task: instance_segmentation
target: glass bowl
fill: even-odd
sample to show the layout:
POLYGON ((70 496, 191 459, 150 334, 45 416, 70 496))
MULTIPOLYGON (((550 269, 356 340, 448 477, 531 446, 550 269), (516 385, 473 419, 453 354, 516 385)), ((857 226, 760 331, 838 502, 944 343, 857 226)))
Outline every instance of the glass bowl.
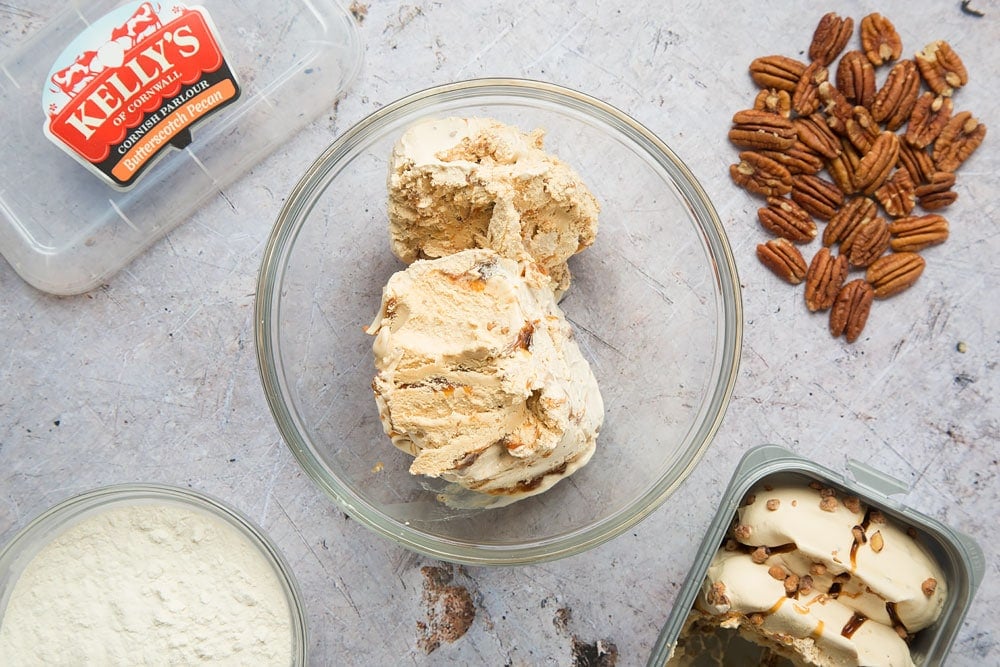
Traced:
POLYGON ((403 546, 436 558, 470 564, 509 564, 541 561, 579 553, 621 533, 653 511, 682 482, 708 446, 724 415, 737 374, 742 334, 742 309, 736 268, 722 225, 706 194, 680 159, 657 136, 616 108, 578 92, 546 83, 516 79, 483 79, 450 84, 416 93, 377 110, 341 136, 314 162, 291 193, 268 240, 258 281, 255 326, 258 360, 267 400, 282 436, 307 473, 352 517, 403 546), (408 473, 410 457, 396 450, 383 431, 370 385, 374 374, 371 337, 364 330, 378 312, 382 288, 393 273, 406 267, 390 251, 386 206, 388 162, 393 145, 408 125, 425 116, 489 116, 527 131, 544 128, 546 149, 574 167, 602 205, 596 243, 569 261, 574 281, 560 304, 601 387, 607 415, 590 463, 546 492, 498 509, 453 509, 435 499, 442 485, 408 473))
MULTIPOLYGON (((189 489, 159 484, 122 484, 98 488, 67 499, 44 512, 22 529, 0 552, 0 626, 18 580, 32 560, 50 543, 80 523, 110 510, 136 505, 177 507, 218 520, 236 533, 225 538, 242 539, 254 547, 273 574, 276 583, 282 591, 289 613, 291 665, 302 666, 307 664, 307 629, 304 610, 298 586, 290 568, 274 544, 252 521, 215 498, 189 489)), ((168 558, 171 545, 165 544, 162 552, 156 554, 157 559, 168 558)), ((94 558, 85 549, 79 558, 94 558)))

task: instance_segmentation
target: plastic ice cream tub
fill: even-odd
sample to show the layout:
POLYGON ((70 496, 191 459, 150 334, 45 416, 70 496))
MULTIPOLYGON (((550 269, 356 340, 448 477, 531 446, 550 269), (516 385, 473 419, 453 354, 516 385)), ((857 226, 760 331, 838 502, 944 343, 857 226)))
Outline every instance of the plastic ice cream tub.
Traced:
POLYGON ((151 244, 188 219, 193 212, 321 113, 328 112, 361 68, 362 46, 356 23, 349 12, 334 1, 288 0, 243 3, 230 0, 164 3, 141 0, 54 3, 51 18, 14 49, 0 50, 0 154, 0 253, 24 280, 43 291, 63 295, 83 293, 101 285, 151 244))
MULTIPOLYGON (((907 485, 860 462, 852 461, 847 465, 853 478, 835 472, 778 446, 766 445, 750 450, 740 462, 724 495, 719 508, 698 550, 698 555, 679 593, 671 613, 661 631, 647 664, 651 667, 666 665, 678 646, 678 640, 700 591, 713 558, 725 541, 738 507, 750 490, 760 484, 796 483, 806 486, 813 482, 836 489, 838 493, 855 496, 870 507, 882 511, 888 520, 914 528, 919 541, 939 567, 949 587, 943 609, 936 622, 915 634, 909 648, 914 663, 919 666, 945 664, 945 660, 985 572, 985 557, 980 547, 970 538, 927 516, 907 507, 890 496, 907 491, 907 485)), ((712 665, 756 664, 761 648, 729 631, 721 634, 733 636, 722 640, 722 655, 713 657, 712 665)))

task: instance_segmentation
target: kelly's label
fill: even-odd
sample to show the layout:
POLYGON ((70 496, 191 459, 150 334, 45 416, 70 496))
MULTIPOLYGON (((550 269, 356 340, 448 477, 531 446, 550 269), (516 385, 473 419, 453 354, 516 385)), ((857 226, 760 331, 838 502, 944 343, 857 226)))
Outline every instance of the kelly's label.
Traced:
POLYGON ((50 73, 43 104, 47 118, 43 131, 51 140, 118 188, 128 187, 170 146, 181 149, 191 142, 191 127, 238 99, 241 89, 226 61, 210 18, 203 8, 173 4, 164 12, 156 2, 133 2, 119 8, 88 27, 61 54, 50 73))

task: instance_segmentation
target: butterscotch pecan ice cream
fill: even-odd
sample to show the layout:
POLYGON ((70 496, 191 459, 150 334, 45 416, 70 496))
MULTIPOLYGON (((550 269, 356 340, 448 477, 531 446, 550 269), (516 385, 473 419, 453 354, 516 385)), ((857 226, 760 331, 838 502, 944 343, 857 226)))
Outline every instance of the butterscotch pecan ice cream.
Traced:
MULTIPOLYGON (((738 511, 727 545, 720 549, 709 567, 699 598, 689 619, 689 633, 727 627, 799 665, 838 667, 866 665, 913 666, 907 640, 936 621, 945 605, 948 590, 940 566, 912 533, 855 497, 838 494, 833 488, 801 485, 759 486, 751 491, 738 511)), ((676 660, 675 665, 691 664, 676 660)))
POLYGON ((380 309, 368 330, 375 338, 373 349, 377 373, 372 383, 383 427, 395 446, 414 457, 409 472, 445 480, 498 501, 494 505, 540 493, 586 464, 592 455, 603 418, 603 403, 594 375, 581 353, 544 274, 488 249, 471 249, 432 260, 419 260, 391 277, 384 289, 380 309))
POLYGON ((572 167, 543 149, 543 133, 539 130, 527 133, 489 118, 462 118, 425 119, 409 127, 393 147, 388 178, 390 235, 393 252, 405 262, 440 257, 471 248, 489 248, 510 259, 535 263, 538 269, 549 277, 553 289, 560 294, 571 284, 566 259, 593 243, 597 231, 599 203, 572 167))

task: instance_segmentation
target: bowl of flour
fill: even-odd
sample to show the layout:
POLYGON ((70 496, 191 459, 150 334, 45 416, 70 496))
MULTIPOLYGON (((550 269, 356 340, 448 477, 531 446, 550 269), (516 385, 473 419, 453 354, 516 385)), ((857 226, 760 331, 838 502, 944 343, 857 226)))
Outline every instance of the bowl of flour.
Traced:
POLYGON ((66 500, 32 521, 0 553, 0 664, 121 664, 306 665, 306 627, 297 584, 282 556, 262 531, 242 515, 213 498, 187 489, 147 484, 103 487, 66 500))

